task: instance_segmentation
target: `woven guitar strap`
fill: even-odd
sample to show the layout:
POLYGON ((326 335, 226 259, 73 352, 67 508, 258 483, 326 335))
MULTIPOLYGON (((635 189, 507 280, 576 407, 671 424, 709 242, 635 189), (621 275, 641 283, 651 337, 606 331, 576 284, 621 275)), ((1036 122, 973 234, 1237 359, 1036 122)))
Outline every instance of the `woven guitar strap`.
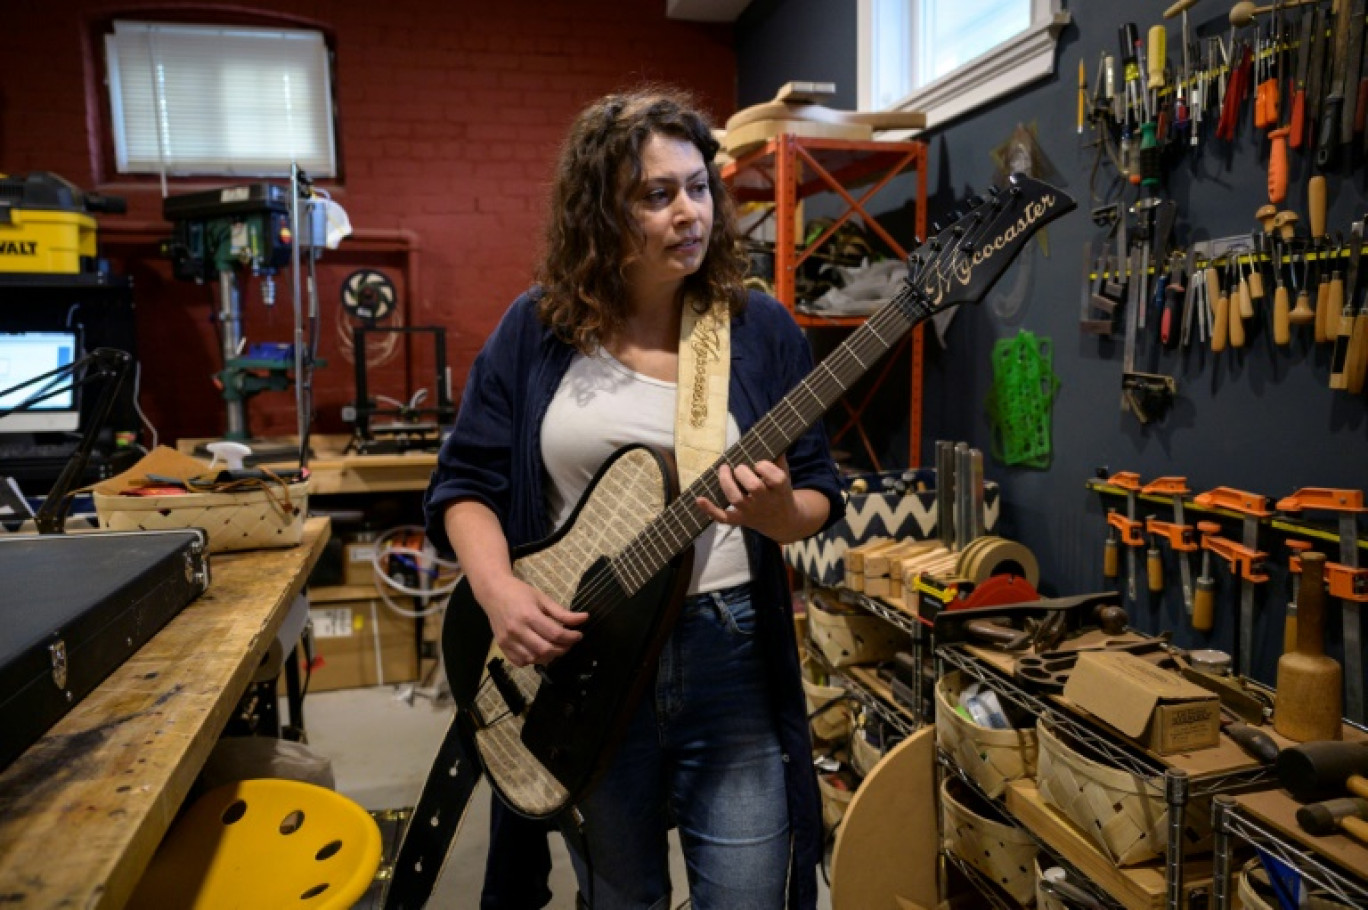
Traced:
MULTIPOLYGON (((383 900, 384 910, 417 910, 427 905, 482 771, 470 719, 459 709, 453 718, 400 843, 383 900)), ((716 302, 702 314, 686 303, 681 318, 675 425, 675 451, 681 489, 686 488, 717 461, 725 447, 730 359, 730 317, 725 302, 716 302)), ((574 823, 561 826, 572 839, 577 833, 574 823)))
POLYGON ((686 303, 681 318, 675 425, 675 453, 681 490, 686 488, 716 462, 725 448, 727 423, 730 356, 730 315, 725 301, 718 301, 702 313, 686 303))

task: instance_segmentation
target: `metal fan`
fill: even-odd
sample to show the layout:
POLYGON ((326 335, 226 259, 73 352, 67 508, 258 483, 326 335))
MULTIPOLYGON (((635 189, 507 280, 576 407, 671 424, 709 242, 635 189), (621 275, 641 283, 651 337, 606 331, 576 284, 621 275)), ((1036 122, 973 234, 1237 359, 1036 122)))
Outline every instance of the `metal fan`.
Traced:
POLYGON ((389 316, 395 310, 396 298, 395 286, 390 278, 381 272, 369 269, 362 269, 354 272, 344 280, 341 291, 341 301, 344 311, 358 319, 365 325, 372 326, 389 316))

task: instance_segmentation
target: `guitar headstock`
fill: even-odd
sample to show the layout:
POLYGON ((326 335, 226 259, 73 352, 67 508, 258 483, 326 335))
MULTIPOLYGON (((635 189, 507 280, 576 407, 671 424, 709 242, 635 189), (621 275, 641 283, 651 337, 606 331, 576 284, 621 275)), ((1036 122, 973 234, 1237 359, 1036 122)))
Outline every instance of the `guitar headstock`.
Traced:
POLYGON ((1037 230, 1077 207, 1072 198, 1055 187, 1020 173, 1010 175, 1007 189, 993 189, 988 198, 974 200, 967 212, 949 226, 941 230, 909 258, 908 284, 916 292, 909 303, 926 316, 961 303, 976 302, 985 296, 1037 230))

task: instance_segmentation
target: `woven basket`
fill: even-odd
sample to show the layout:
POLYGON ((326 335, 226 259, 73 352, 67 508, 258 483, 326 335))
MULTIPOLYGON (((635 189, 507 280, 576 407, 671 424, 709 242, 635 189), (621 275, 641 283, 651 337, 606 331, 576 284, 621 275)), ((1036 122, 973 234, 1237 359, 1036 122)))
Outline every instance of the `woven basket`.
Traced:
POLYGON ((854 732, 850 741, 851 765, 861 777, 867 776, 874 767, 884 755, 884 750, 877 745, 864 735, 864 730, 854 732))
POLYGON ((839 778, 840 774, 821 774, 818 778, 822 804, 822 818, 825 829, 829 831, 835 828, 841 821, 855 793, 854 786, 838 786, 832 782, 832 778, 839 778))
POLYGON ((1022 905, 1034 902, 1036 890, 1035 861, 1039 849, 1028 833, 1017 827, 994 820, 981 813, 981 802, 966 785, 954 778, 947 778, 941 788, 942 834, 946 848, 991 879, 1022 905))
POLYGON ((899 649, 906 647, 906 634, 884 620, 854 607, 844 610, 836 610, 826 601, 813 597, 810 603, 809 616, 809 633, 812 640, 832 667, 839 668, 857 664, 874 663, 892 658, 899 649))
MULTIPOLYGON (((1168 841, 1168 809, 1161 784, 1119 769, 1103 765, 1078 754, 1043 724, 1037 726, 1039 749, 1037 784, 1043 798, 1080 826, 1117 866, 1133 865, 1165 854, 1168 841)), ((1184 812, 1184 853, 1197 853, 1212 848, 1211 806, 1209 798, 1189 800, 1184 812)))
POLYGON ((962 716, 954 707, 964 686, 963 671, 955 671, 940 678, 935 687, 935 716, 937 744, 992 798, 1001 797, 1010 781, 1035 777, 1037 760, 1037 739, 1034 729, 1004 730, 983 727, 962 716))
MULTIPOLYGON (((848 698, 841 703, 812 717, 810 724, 813 736, 819 740, 828 743, 844 741, 849 738, 854 727, 853 704, 848 698)), ((817 683, 811 678, 820 672, 815 662, 805 656, 802 665, 802 683, 809 715, 833 701, 841 698, 847 694, 844 688, 817 683)))
POLYGON ((210 552, 219 552, 296 546, 301 542, 307 509, 308 481, 286 485, 275 485, 268 493, 261 490, 227 493, 190 493, 182 495, 137 497, 104 494, 97 490, 92 493, 101 528, 112 530, 162 530, 197 527, 207 531, 210 552))

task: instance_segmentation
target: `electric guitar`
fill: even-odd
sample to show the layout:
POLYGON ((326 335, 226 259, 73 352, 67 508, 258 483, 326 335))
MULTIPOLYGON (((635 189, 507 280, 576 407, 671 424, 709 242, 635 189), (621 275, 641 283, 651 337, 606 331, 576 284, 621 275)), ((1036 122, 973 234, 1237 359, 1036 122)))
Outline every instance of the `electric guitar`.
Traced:
MULTIPOLYGON (((628 446, 616 452, 597 474, 568 522, 550 538, 514 551, 514 574, 568 608, 589 613, 580 642, 549 666, 519 668, 489 654, 493 636, 486 616, 465 581, 452 594, 442 632, 446 667, 458 711, 468 720, 478 758, 499 796, 519 814, 546 819, 578 801, 605 766, 634 709, 681 606, 691 566, 692 542, 711 521, 693 504, 698 496, 724 502, 715 465, 679 496, 671 458, 647 446, 628 446)), ((918 323, 949 307, 982 298, 1037 229, 1074 208, 1074 201, 1055 188, 1023 175, 1012 175, 1008 188, 982 200, 910 257, 908 280, 894 299, 866 321, 718 460, 733 466, 777 458, 918 323)))

